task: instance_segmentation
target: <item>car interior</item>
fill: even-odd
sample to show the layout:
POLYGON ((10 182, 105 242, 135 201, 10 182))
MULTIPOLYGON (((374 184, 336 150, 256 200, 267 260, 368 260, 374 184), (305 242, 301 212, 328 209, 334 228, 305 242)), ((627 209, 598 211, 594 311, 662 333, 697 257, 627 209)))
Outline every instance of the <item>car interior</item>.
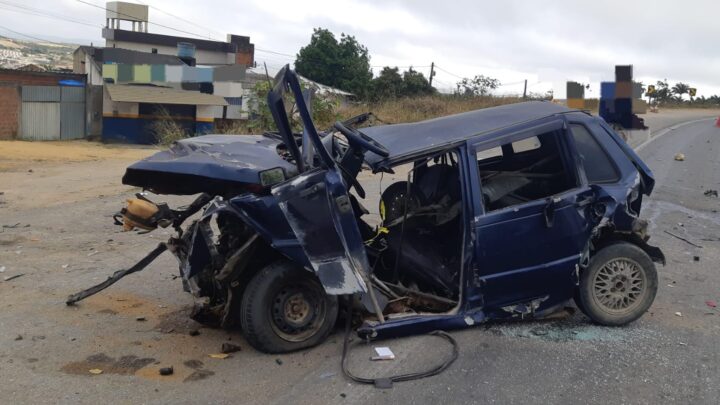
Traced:
MULTIPOLYGON (((362 218, 358 220, 373 271, 374 282, 381 286, 390 300, 388 313, 409 312, 447 312, 458 302, 461 271, 461 252, 463 241, 462 194, 457 156, 455 152, 448 152, 394 168, 396 180, 383 189, 377 204, 380 221, 375 228, 362 218)), ((378 181, 385 174, 377 174, 378 181)), ((360 208, 362 214, 369 212, 360 208)))
POLYGON ((564 162, 561 157, 559 139, 555 131, 504 144, 494 148, 477 152, 478 166, 481 182, 484 211, 489 212, 547 197, 557 194, 575 187, 577 183, 571 171, 564 167, 564 162))

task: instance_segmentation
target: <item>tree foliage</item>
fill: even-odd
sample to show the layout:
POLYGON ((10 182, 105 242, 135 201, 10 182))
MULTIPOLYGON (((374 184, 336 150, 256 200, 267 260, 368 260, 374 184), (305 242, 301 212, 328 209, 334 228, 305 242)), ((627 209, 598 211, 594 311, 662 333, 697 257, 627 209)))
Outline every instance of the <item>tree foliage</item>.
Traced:
POLYGON ((406 71, 401 74, 398 67, 391 68, 386 66, 382 70, 378 76, 372 80, 371 91, 369 98, 375 101, 393 99, 405 97, 413 97, 436 94, 436 90, 430 85, 428 79, 420 72, 415 70, 411 67, 406 71))
POLYGON ((690 89, 690 85, 686 84, 687 83, 678 82, 671 88, 671 92, 677 96, 680 101, 682 101, 682 98, 683 94, 688 94, 690 89))
POLYGON ((339 41, 331 31, 321 28, 316 28, 313 32, 310 43, 298 51, 295 63, 295 68, 298 74, 319 83, 353 93, 361 98, 365 98, 368 94, 373 75, 370 66, 370 59, 368 49, 357 41, 354 36, 341 34, 339 41))
POLYGON ((473 79, 465 78, 456 83, 456 94, 468 96, 476 95, 477 96, 484 96, 489 94, 493 90, 497 89, 501 84, 499 80, 497 79, 482 75, 476 75, 473 79))

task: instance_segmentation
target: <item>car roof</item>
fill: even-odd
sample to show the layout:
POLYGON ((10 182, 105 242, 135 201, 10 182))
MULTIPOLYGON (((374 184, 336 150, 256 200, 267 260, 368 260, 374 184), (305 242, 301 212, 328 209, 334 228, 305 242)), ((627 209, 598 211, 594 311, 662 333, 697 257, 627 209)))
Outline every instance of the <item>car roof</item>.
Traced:
POLYGON ((378 126, 363 128, 361 131, 386 147, 389 152, 388 158, 383 158, 371 152, 366 153, 366 160, 373 168, 428 150, 433 150, 459 142, 484 133, 566 112, 577 111, 551 102, 543 101, 531 101, 488 108, 466 112, 419 122, 378 126))

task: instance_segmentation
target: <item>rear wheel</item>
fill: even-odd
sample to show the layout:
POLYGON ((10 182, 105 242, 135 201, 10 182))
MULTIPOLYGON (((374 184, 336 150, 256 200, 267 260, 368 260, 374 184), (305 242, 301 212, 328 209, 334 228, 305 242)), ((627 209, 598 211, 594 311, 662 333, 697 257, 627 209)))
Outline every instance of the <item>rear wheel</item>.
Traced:
POLYGON ((654 300, 657 290, 657 272, 651 259, 643 250, 632 244, 624 242, 610 245, 600 250, 593 256, 587 269, 581 273, 579 291, 579 306, 584 313, 597 323, 613 326, 623 325, 638 319, 644 312, 648 310, 654 300))
POLYGON ((283 353, 311 347, 320 343, 326 338, 334 325, 338 314, 338 301, 336 296, 327 295, 315 275, 298 267, 287 261, 280 261, 269 265, 259 272, 248 284, 242 299, 241 310, 241 321, 244 334, 249 343, 258 350, 270 353, 283 353))

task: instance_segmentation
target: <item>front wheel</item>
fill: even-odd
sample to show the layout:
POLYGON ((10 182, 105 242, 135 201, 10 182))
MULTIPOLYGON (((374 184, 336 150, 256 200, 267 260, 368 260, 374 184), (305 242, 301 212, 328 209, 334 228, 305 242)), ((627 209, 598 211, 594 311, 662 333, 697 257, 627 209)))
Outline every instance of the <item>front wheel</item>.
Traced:
POLYGON ((249 343, 258 350, 269 353, 281 353, 294 351, 314 346, 322 342, 330 332, 337 319, 338 313, 338 300, 336 296, 326 294, 321 284, 315 275, 286 261, 278 261, 267 266, 254 276, 247 286, 242 299, 240 317, 244 334, 249 343))
POLYGON ((581 275, 578 294, 579 306, 586 315, 599 324, 614 326, 627 324, 637 319, 648 310, 654 300, 658 286, 658 281, 656 269, 650 257, 640 248, 629 243, 622 242, 610 245, 598 251, 591 259, 590 264, 581 275))

